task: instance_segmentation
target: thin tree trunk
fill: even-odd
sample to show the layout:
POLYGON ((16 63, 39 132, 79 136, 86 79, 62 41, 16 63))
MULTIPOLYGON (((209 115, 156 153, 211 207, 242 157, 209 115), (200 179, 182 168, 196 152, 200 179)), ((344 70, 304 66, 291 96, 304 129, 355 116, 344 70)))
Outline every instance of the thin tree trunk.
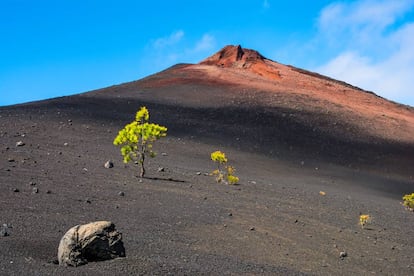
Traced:
POLYGON ((146 148, 145 145, 146 144, 142 145, 141 150, 140 159, 139 164, 140 162, 140 178, 143 178, 145 174, 144 162, 145 160, 145 152, 146 148))

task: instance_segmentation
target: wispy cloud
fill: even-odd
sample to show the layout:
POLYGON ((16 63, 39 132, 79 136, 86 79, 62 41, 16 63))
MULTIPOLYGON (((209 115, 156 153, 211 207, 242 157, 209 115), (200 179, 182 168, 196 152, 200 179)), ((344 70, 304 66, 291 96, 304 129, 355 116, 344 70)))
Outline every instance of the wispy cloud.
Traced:
POLYGON ((414 8, 414 1, 394 1, 366 0, 347 3, 335 3, 328 6, 322 11, 318 20, 319 39, 326 41, 330 48, 335 50, 337 54, 324 64, 315 69, 319 72, 375 92, 382 96, 396 101, 407 102, 414 106, 414 78, 409 76, 414 76, 414 53, 411 48, 414 43, 414 22, 403 25, 397 25, 398 19, 414 8))
POLYGON ((173 45, 181 41, 184 36, 184 31, 180 30, 179 30, 170 34, 169 36, 158 38, 153 42, 153 46, 156 48, 162 48, 173 45))
POLYGON ((216 46, 216 40, 214 36, 208 33, 205 33, 200 37, 193 39, 189 36, 185 36, 185 32, 182 30, 173 32, 167 36, 158 38, 149 42, 147 46, 147 51, 140 61, 143 65, 147 66, 150 65, 154 72, 164 69, 177 63, 185 62, 194 63, 198 62, 206 57, 207 55, 212 54, 216 46))
POLYGON ((195 53, 208 51, 212 50, 215 46, 216 42, 215 37, 209 34, 204 34, 201 39, 196 42, 195 45, 191 51, 195 53))

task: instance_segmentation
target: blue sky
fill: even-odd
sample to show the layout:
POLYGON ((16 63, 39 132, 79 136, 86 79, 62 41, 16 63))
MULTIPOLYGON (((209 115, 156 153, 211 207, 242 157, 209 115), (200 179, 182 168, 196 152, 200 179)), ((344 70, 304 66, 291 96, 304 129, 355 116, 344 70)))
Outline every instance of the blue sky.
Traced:
POLYGON ((139 1, 127 0, 0 0, 0 105, 7 105, 79 93, 139 79, 181 62, 196 63, 229 44, 240 44, 244 47, 257 50, 269 59, 314 71, 342 80, 371 91, 391 100, 414 106, 414 0, 311 1, 241 0, 218 1, 214 0, 139 1))

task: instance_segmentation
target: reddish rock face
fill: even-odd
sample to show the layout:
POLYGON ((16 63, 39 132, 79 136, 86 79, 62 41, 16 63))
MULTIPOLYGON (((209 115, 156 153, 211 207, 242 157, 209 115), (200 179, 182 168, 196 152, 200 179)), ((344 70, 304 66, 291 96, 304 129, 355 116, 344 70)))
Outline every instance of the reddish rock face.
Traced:
POLYGON ((264 63, 265 58, 261 55, 257 51, 248 49, 244 49, 239 45, 236 46, 228 45, 221 50, 215 54, 200 62, 200 64, 211 65, 216 65, 222 67, 247 67, 252 64, 259 62, 264 63))
POLYGON ((258 52, 254 50, 243 48, 239 45, 235 46, 231 45, 228 45, 215 54, 200 62, 199 65, 213 65, 224 68, 236 68, 245 69, 256 74, 272 79, 280 79, 280 73, 278 69, 274 67, 273 61, 267 59, 258 52))

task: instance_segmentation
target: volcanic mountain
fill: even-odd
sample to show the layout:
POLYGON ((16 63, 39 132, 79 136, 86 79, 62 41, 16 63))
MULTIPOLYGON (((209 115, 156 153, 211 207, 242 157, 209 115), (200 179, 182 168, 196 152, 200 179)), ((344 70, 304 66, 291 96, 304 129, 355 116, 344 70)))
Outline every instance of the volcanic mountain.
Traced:
POLYGON ((402 195, 414 192, 414 109, 385 99, 346 83, 319 74, 269 60, 256 51, 236 46, 228 46, 197 64, 178 64, 144 79, 76 95, 0 108, 1 174, 0 223, 10 236, 0 237, 0 275, 90 275, 194 274, 340 275, 393 274, 410 275, 414 273, 414 216, 400 205, 402 195), (112 220, 123 234, 127 257, 109 262, 92 262, 79 268, 64 268, 53 264, 60 238, 71 226, 97 220, 112 220), (168 136, 156 142, 153 148, 161 154, 147 163, 148 177, 140 180, 136 177, 138 170, 134 164, 123 164, 119 149, 111 144, 118 130, 134 119, 135 112, 142 106, 149 108, 152 121, 168 127, 168 136), (209 174, 215 167, 209 159, 211 151, 224 150, 240 179, 240 186, 218 185, 209 174), (374 218, 370 226, 363 229, 357 225, 360 213, 370 214, 374 218), (102 165, 111 159, 115 166, 109 170, 102 165))

